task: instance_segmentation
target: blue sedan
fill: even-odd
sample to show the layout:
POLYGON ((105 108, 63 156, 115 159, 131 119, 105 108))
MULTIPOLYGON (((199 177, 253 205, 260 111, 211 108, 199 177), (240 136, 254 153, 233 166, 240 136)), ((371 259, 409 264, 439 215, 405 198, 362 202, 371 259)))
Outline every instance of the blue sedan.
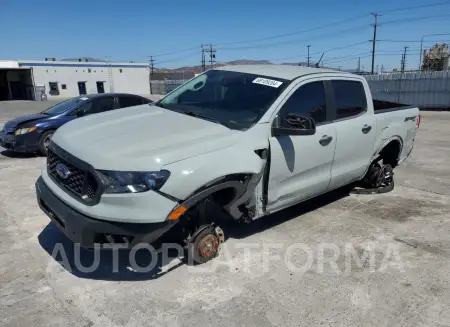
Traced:
POLYGON ((146 98, 135 95, 129 94, 107 93, 109 94, 101 94, 85 95, 73 98, 59 103, 40 113, 19 117, 6 122, 2 130, 0 130, 0 146, 10 151, 30 153, 38 152, 43 155, 47 155, 47 147, 53 134, 59 127, 68 122, 79 117, 121 108, 151 103, 152 101, 146 98))

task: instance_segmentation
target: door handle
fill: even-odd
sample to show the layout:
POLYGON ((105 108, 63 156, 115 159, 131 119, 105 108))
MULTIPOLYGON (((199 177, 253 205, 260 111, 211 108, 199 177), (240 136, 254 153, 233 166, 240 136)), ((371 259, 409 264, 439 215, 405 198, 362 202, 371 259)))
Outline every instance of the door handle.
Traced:
POLYGON ((366 124, 365 124, 362 129, 362 132, 365 134, 369 133, 372 127, 373 126, 370 126, 366 124))
POLYGON ((331 136, 323 135, 321 139, 320 138, 319 142, 322 146, 326 146, 331 142, 333 138, 331 136))

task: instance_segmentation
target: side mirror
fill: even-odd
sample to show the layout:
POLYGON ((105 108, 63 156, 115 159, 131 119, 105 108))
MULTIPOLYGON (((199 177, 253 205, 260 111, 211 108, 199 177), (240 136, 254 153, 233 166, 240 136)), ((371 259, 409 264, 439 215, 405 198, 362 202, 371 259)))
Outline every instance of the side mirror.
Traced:
POLYGON ((86 115, 87 113, 85 109, 81 109, 77 111, 76 114, 77 117, 82 117, 86 115))
POLYGON ((288 114, 275 121, 272 131, 273 136, 292 135, 314 135, 316 131, 315 121, 312 118, 295 114, 288 114))

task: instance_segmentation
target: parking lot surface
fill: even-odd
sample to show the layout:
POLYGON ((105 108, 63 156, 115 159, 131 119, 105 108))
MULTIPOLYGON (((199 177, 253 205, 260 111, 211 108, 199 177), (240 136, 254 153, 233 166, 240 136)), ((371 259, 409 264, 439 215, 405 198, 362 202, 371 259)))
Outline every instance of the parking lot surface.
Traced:
MULTIPOLYGON (((110 254, 102 252, 96 260, 94 251, 78 251, 40 210, 36 202, 34 184, 45 164, 45 158, 34 156, 16 156, 0 149, 0 326, 274 326, 450 326, 450 113, 424 112, 412 155, 395 172, 396 187, 391 193, 376 195, 356 195, 340 190, 259 220, 249 225, 232 225, 225 231, 228 236, 222 256, 207 264, 194 267, 174 261, 157 262, 156 268, 146 272, 137 272, 129 262, 130 255, 121 253, 115 268, 110 254), (87 267, 98 260, 98 266, 92 271, 78 267, 77 260, 87 267)), ((43 110, 49 102, 0 102, 0 121, 43 110)), ((150 252, 135 254, 134 260, 144 267, 150 252)))

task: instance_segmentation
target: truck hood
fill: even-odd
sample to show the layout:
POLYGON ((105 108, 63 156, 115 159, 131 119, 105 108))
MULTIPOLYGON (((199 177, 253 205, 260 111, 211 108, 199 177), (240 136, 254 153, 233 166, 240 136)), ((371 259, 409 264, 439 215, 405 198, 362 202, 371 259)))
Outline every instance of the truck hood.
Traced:
POLYGON ((11 130, 16 128, 20 125, 31 122, 43 119, 47 119, 52 116, 42 114, 32 114, 13 119, 5 123, 5 129, 7 129, 11 130))
POLYGON ((144 105, 116 110, 77 119, 61 127, 54 135, 52 141, 74 156, 88 163, 97 169, 127 171, 148 171, 161 169, 164 165, 227 147, 237 143, 242 132, 231 130, 219 124, 172 111, 155 106, 144 105))

